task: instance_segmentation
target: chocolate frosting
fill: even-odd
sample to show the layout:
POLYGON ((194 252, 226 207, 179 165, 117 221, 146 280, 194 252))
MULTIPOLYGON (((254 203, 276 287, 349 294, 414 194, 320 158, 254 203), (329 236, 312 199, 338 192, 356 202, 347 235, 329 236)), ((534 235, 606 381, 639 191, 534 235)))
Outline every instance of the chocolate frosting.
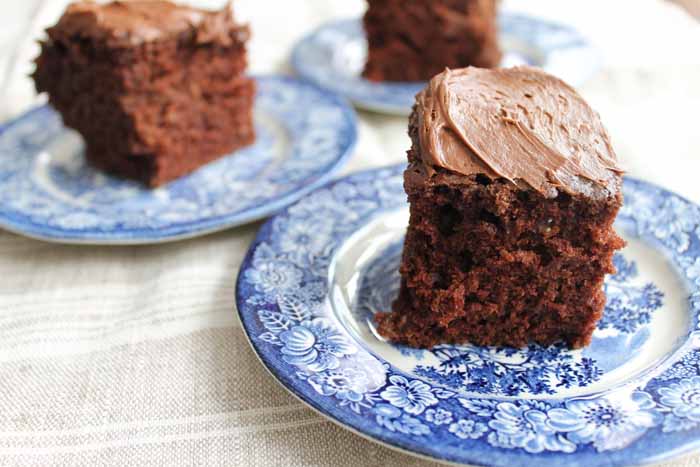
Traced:
POLYGON ((427 88, 416 96, 416 108, 421 156, 429 173, 437 167, 466 175, 483 174, 493 179, 502 178, 518 184, 525 183, 547 197, 554 197, 559 192, 592 194, 597 186, 606 188, 609 193, 617 192, 622 171, 598 114, 592 110, 575 90, 560 80, 540 70, 529 67, 489 70, 470 67, 456 70, 446 70, 432 79, 427 88))
POLYGON ((168 1, 152 0, 129 0, 102 4, 89 1, 81 1, 69 5, 57 25, 49 30, 50 35, 76 36, 104 41, 113 46, 130 46, 152 41, 190 31, 197 43, 219 43, 227 46, 232 44, 235 38, 240 41, 244 41, 248 35, 247 27, 234 23, 230 3, 219 11, 210 11, 177 5, 168 1))

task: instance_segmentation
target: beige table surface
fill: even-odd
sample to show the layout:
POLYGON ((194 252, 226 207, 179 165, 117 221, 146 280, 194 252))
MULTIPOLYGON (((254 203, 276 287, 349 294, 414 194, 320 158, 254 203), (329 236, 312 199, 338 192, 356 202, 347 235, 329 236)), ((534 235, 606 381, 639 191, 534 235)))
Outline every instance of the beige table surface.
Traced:
POLYGON ((700 19, 700 0, 671 0, 685 8, 689 13, 695 17, 700 19))
MULTIPOLYGON (((386 466, 433 465, 367 441, 320 417, 292 397, 268 375, 249 348, 235 313, 234 285, 238 267, 259 223, 198 239, 163 245, 132 247, 84 247, 47 244, 0 232, 0 465, 143 465, 386 466)), ((630 174, 656 182, 700 203, 700 26, 679 8, 658 0, 601 0, 581 1, 505 0, 504 8, 524 11, 574 24, 602 49, 607 65, 580 90, 600 113, 630 174)), ((284 72, 291 43, 327 18, 359 15, 364 7, 360 0, 240 0, 235 3, 240 15, 252 22, 251 69, 257 72, 284 72)), ((38 103, 27 78, 41 29, 55 21, 65 4, 62 0, 0 1, 0 119, 6 119, 38 103)), ((408 144, 404 119, 360 113, 360 144, 346 171, 402 161, 408 144)), ((690 456, 663 465, 700 466, 700 456, 690 456)), ((196 2, 216 6, 224 2, 196 2)))

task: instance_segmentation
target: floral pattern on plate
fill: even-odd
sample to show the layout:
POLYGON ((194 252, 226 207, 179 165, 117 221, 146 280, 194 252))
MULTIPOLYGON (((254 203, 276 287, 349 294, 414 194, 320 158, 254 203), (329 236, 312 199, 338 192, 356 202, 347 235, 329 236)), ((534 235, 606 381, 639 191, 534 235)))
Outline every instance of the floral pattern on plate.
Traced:
MULTIPOLYGON (((588 356, 585 351, 581 354, 569 352, 563 347, 557 345, 546 347, 531 345, 526 349, 498 348, 487 348, 472 346, 439 345, 430 350, 414 349, 397 345, 400 352, 412 356, 419 362, 425 361, 428 354, 432 356, 433 365, 417 364, 414 369, 414 373, 442 385, 471 392, 514 396, 525 394, 554 394, 560 387, 586 386, 599 379, 602 372, 595 359, 588 356)), ((617 334, 631 335, 650 322, 652 314, 663 305, 663 293, 655 284, 632 281, 639 276, 636 263, 619 254, 613 258, 618 273, 607 278, 605 285, 608 300, 604 316, 598 324, 600 330, 615 329, 617 334)), ((371 316, 378 311, 391 309, 392 302, 398 293, 398 288, 400 281, 399 268, 403 244, 399 241, 380 253, 363 273, 356 310, 359 319, 371 320, 371 316)))

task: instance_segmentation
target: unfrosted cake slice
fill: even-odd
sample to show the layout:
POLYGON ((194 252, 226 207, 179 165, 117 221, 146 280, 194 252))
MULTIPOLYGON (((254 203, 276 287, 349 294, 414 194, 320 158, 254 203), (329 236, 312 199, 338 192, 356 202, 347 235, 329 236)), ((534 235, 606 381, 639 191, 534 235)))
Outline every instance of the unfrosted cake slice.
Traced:
POLYGON ((604 275, 614 272, 612 256, 624 243, 612 226, 622 202, 620 166, 598 114, 569 86, 552 76, 531 67, 494 70, 471 68, 446 71, 433 78, 428 87, 417 96, 408 130, 413 143, 403 180, 410 204, 410 219, 403 251, 400 294, 393 305, 393 312, 378 315, 379 332, 391 340, 422 348, 442 343, 466 343, 520 347, 532 343, 547 345, 561 341, 574 348, 588 344, 606 302, 603 287, 604 275))
POLYGON ((139 180, 151 186, 157 186, 186 174, 206 163, 255 141, 252 111, 255 89, 255 82, 245 75, 248 28, 235 22, 230 7, 217 11, 201 10, 158 0, 150 1, 136 0, 107 3, 79 2, 71 4, 56 25, 47 30, 48 39, 43 42, 34 78, 38 92, 48 92, 50 104, 61 114, 65 125, 78 131, 85 140, 87 160, 93 165, 110 173, 139 180))
POLYGON ((498 42, 498 31, 496 19, 497 0, 410 0, 369 0, 363 22, 368 44, 368 58, 363 74, 366 78, 376 81, 427 81, 446 67, 455 68, 470 66, 495 67, 500 63, 501 54, 498 42))

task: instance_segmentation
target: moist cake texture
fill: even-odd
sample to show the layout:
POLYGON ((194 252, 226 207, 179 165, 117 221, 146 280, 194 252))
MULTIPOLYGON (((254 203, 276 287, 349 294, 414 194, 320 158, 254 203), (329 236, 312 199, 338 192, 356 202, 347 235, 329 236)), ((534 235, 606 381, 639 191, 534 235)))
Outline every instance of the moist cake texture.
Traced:
POLYGON ((48 39, 43 41, 33 77, 37 91, 48 93, 50 104, 61 114, 65 125, 78 131, 84 137, 87 160, 96 167, 117 175, 138 180, 150 186, 160 185, 190 172, 204 164, 254 141, 252 109, 255 91, 254 81, 244 75, 247 63, 245 44, 249 36, 248 27, 235 23, 230 5, 219 11, 209 11, 181 6, 165 1, 146 1, 136 0, 107 3, 79 2, 70 5, 56 25, 47 30, 48 39))
POLYGON ((501 58, 496 20, 497 0, 440 0, 422 1, 386 0, 369 0, 363 22, 368 44, 368 58, 363 74, 366 78, 376 81, 427 81, 446 67, 455 68, 473 66, 489 68, 498 66, 501 58))
POLYGON ((421 348, 448 343, 522 347, 530 343, 546 345, 562 342, 573 348, 587 345, 605 306, 604 275, 614 272, 612 256, 624 243, 612 226, 622 202, 621 169, 600 118, 572 88, 553 76, 529 67, 495 70, 471 68, 443 71, 418 95, 408 126, 413 145, 408 152, 409 165, 403 176, 410 207, 410 219, 402 255, 400 292, 391 312, 377 314, 378 332, 393 341, 421 348))

